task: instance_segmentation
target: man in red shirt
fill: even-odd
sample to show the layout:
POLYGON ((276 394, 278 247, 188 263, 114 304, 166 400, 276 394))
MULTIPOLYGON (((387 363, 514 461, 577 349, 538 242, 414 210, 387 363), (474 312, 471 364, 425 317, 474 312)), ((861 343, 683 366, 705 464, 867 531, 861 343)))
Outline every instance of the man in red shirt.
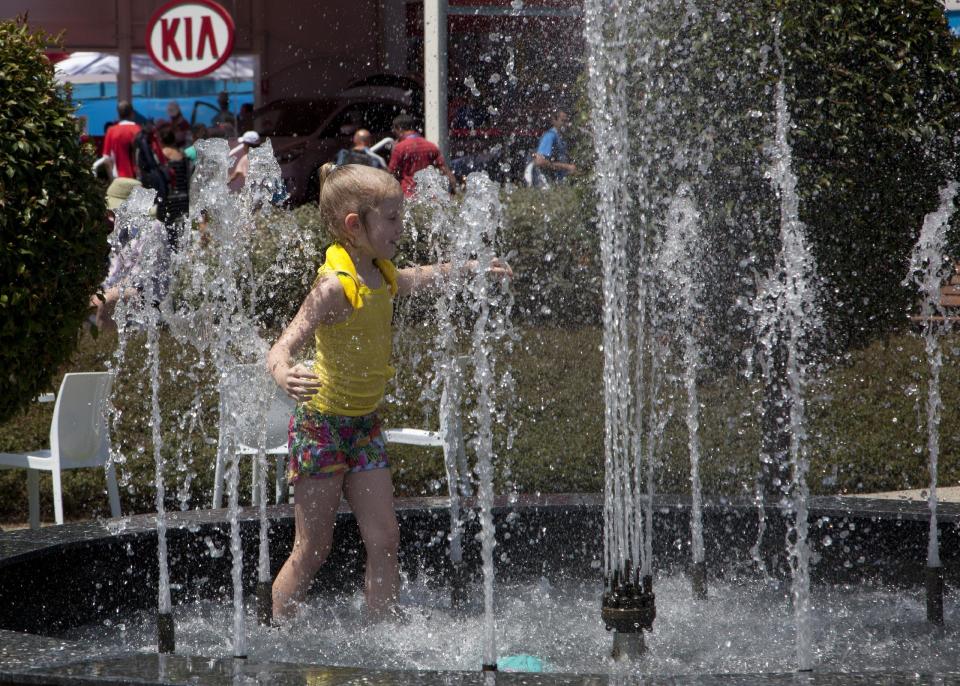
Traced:
POLYGON ((425 139, 416 129, 416 121, 411 115, 402 114, 393 119, 393 132, 397 139, 392 151, 388 168, 397 178, 406 197, 411 197, 415 193, 416 183, 413 178, 415 173, 429 166, 434 166, 447 176, 453 188, 456 188, 456 178, 448 168, 437 145, 425 139))
POLYGON ((141 130, 140 126, 133 121, 133 107, 128 101, 119 101, 118 108, 119 122, 108 129, 105 135, 103 150, 103 155, 109 157, 113 163, 113 173, 115 177, 136 178, 136 168, 133 157, 133 151, 134 141, 141 130))

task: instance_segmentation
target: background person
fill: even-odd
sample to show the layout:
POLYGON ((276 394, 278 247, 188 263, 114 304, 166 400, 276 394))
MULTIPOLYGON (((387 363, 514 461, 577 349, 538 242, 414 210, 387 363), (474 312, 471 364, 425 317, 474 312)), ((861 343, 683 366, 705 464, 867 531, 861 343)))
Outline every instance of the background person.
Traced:
POLYGON ((341 149, 338 153, 335 164, 339 165, 350 164, 360 164, 386 170, 387 166, 383 159, 378 155, 369 150, 372 140, 372 135, 367 129, 361 128, 353 134, 353 144, 351 148, 347 149, 341 149))
POLYGON ((410 114, 400 114, 393 121, 393 132, 397 140, 392 152, 388 169, 399 181, 405 197, 414 196, 416 185, 414 173, 433 165, 448 177, 453 190, 457 185, 456 178, 447 166, 437 145, 427 140, 418 132, 416 121, 410 114))
POLYGON ((167 125, 174 133, 176 147, 182 149, 191 142, 191 128, 189 123, 183 115, 178 102, 176 101, 169 101, 166 107, 166 111, 168 116, 168 121, 167 125))
POLYGON ((231 150, 230 155, 236 160, 230 172, 228 179, 228 185, 231 191, 239 193, 243 187, 247 176, 249 172, 249 159, 248 155, 250 148, 259 146, 261 140, 259 134, 255 131, 247 131, 240 137, 238 146, 231 150))
MULTIPOLYGON (((134 226, 130 231, 121 232, 114 237, 115 246, 111 253, 109 270, 107 276, 101 286, 102 295, 96 294, 90 298, 89 306, 95 310, 88 320, 101 331, 114 331, 118 328, 113 315, 121 296, 134 297, 139 296, 139 288, 142 284, 141 261, 144 245, 144 235, 134 226)), ((115 231, 115 212, 129 196, 134 188, 142 187, 140 180, 124 177, 118 177, 112 181, 106 192, 105 199, 107 225, 115 231)))
POLYGON ((146 123, 135 138, 133 143, 135 167, 137 171, 137 176, 145 187, 156 190, 158 202, 163 204, 169 192, 172 176, 155 126, 151 123, 146 123))
MULTIPOLYGON (((220 109, 213 119, 212 124, 230 132, 236 130, 237 121, 235 116, 229 111, 229 92, 223 91, 218 94, 218 105, 220 109)), ((228 137, 232 134, 228 133, 228 137)))
POLYGON ((208 131, 206 125, 199 123, 192 126, 192 143, 183 150, 184 155, 192 163, 197 162, 197 157, 196 142, 208 138, 208 131))
POLYGON ((543 134, 533 155, 532 167, 528 165, 525 175, 528 184, 534 186, 545 186, 564 179, 570 174, 575 174, 577 170, 576 166, 570 162, 567 147, 562 135, 568 128, 570 119, 568 112, 561 110, 556 110, 551 119, 551 128, 543 134))
POLYGON ((255 128, 253 113, 254 109, 252 103, 244 103, 241 106, 237 116, 237 129, 241 131, 251 130, 251 129, 255 128))
POLYGON ((160 132, 160 140, 167 167, 170 173, 169 189, 164 202, 161 206, 162 218, 167 226, 170 246, 175 246, 179 235, 179 221, 189 211, 189 200, 190 161, 176 146, 176 138, 174 130, 169 127, 164 127, 160 132))
POLYGON ((117 108, 119 121, 106 131, 103 147, 103 155, 110 159, 113 177, 132 178, 137 178, 137 171, 134 158, 134 143, 142 128, 134 120, 134 113, 132 105, 126 101, 119 101, 117 108))

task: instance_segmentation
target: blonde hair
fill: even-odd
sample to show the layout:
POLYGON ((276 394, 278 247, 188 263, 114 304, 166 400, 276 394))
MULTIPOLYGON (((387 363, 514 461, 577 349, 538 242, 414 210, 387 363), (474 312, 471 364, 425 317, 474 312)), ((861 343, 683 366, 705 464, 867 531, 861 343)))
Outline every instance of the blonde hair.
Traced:
POLYGON ((332 163, 326 163, 321 167, 319 175, 320 184, 319 205, 322 221, 326 229, 337 240, 344 243, 343 220, 349 213, 357 213, 363 221, 367 213, 387 198, 402 196, 400 185, 392 175, 385 171, 368 166, 358 164, 336 165, 332 163))

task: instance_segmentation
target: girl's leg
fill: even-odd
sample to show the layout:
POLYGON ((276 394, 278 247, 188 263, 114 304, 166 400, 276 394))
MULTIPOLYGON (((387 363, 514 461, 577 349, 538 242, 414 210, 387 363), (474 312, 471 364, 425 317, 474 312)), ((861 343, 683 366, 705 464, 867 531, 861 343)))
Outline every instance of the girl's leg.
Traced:
POLYGON ((295 539, 292 552, 275 579, 272 589, 273 599, 273 616, 279 620, 288 617, 294 612, 294 604, 302 598, 331 549, 336 514, 341 498, 344 481, 343 473, 330 478, 317 478, 301 477, 294 486, 295 520, 295 539))
POLYGON ((395 604, 399 593, 399 566, 398 561, 399 529, 394 508, 391 474, 389 468, 382 468, 348 474, 345 479, 344 492, 356 518, 366 550, 365 592, 368 610, 374 618, 380 617, 395 604))

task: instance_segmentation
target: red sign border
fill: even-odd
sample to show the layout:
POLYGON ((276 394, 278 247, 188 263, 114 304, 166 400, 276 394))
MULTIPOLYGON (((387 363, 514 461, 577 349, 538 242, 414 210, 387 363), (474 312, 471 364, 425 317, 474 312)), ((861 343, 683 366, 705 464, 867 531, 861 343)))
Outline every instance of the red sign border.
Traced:
POLYGON ((214 71, 224 64, 232 55, 236 31, 236 27, 231 15, 223 6, 213 0, 170 0, 158 8, 151 17, 147 25, 145 39, 146 49, 152 60, 160 69, 176 77, 191 78, 198 78, 206 75, 214 71), (179 72, 167 67, 157 57, 152 49, 151 36, 154 26, 167 11, 184 4, 204 5, 215 12, 223 18, 229 29, 229 34, 227 45, 217 62, 200 72, 179 72))

